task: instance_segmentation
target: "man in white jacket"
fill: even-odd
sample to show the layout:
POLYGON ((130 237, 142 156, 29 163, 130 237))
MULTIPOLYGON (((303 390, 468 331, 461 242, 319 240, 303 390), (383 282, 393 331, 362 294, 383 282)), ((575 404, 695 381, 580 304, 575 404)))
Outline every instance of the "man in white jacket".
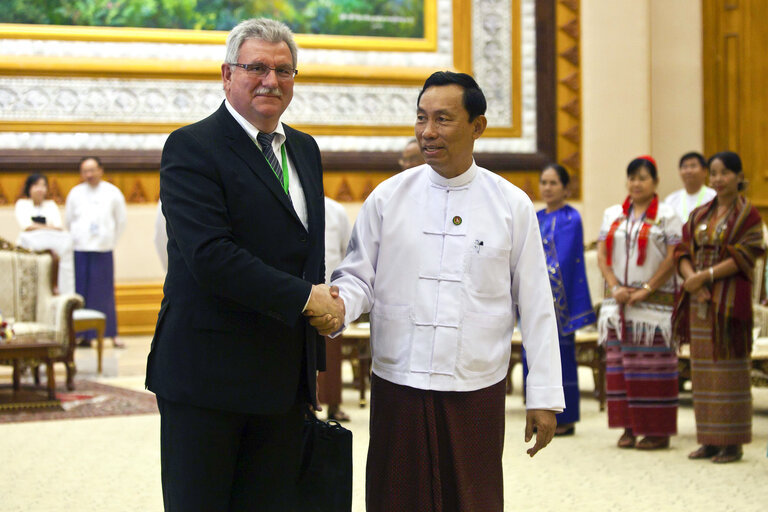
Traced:
MULTIPOLYGON (((73 239, 75 267, 75 285, 77 293, 84 297, 86 308, 98 310, 106 315, 105 337, 112 338, 115 347, 122 347, 123 343, 117 340, 117 332, 114 283, 114 261, 113 252, 118 239, 124 230, 126 223, 126 206, 124 197, 118 187, 102 179, 104 172, 100 159, 94 156, 88 156, 81 159, 79 166, 82 182, 71 189, 66 199, 65 216, 65 224, 73 239)), ((89 331, 85 336, 85 344, 90 345, 90 340, 93 336, 93 331, 89 331)))
POLYGON ((528 359, 526 442, 537 432, 535 445, 527 451, 532 456, 551 441, 556 424, 555 414, 564 408, 556 322, 544 255, 534 208, 526 194, 499 176, 474 164, 473 142, 483 134, 486 126, 484 94, 469 75, 438 71, 427 80, 419 96, 415 132, 426 164, 405 171, 382 183, 366 200, 354 226, 347 256, 331 277, 346 305, 345 325, 370 310, 373 365, 369 451, 367 466, 366 502, 368 511, 419 510, 502 511, 503 505, 502 450, 503 446, 505 385, 516 307, 520 312, 522 336, 528 359))
POLYGON ((679 161, 679 171, 684 187, 672 193, 665 198, 664 202, 673 208, 684 224, 687 221, 690 213, 696 208, 711 201, 716 195, 716 191, 706 185, 708 170, 704 156, 697 152, 690 152, 683 155, 679 161))

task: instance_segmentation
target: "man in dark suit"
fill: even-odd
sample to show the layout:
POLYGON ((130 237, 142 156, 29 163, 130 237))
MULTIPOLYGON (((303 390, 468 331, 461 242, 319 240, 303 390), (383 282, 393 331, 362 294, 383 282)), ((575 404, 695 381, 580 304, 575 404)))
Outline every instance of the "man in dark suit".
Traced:
POLYGON ((252 19, 237 25, 228 36, 226 61, 221 65, 226 101, 209 118, 172 132, 164 146, 160 171, 162 209, 167 221, 168 270, 162 304, 147 366, 147 388, 156 393, 161 417, 161 460, 164 503, 166 511, 295 511, 294 490, 301 454, 301 430, 305 403, 316 407, 316 371, 324 366, 324 339, 308 324, 306 315, 324 316, 322 334, 340 327, 344 306, 324 282, 324 200, 320 152, 313 138, 279 122, 292 97, 297 53, 290 30, 284 24, 268 19, 252 19))

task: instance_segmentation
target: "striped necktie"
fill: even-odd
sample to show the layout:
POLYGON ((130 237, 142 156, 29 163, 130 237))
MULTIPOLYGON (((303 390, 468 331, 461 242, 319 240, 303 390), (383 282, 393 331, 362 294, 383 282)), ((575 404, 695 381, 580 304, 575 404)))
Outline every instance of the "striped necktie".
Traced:
POLYGON ((273 150, 272 141, 275 135, 274 133, 267 134, 260 131, 257 135, 257 139, 262 149, 262 151, 272 168, 280 183, 281 187, 284 187, 283 171, 279 162, 273 150))

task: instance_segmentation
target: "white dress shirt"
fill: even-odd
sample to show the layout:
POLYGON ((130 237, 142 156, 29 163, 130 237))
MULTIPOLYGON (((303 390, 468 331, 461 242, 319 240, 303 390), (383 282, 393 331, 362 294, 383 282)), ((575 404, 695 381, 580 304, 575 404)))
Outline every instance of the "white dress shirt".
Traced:
POLYGON ((383 182, 367 199, 358 215, 345 259, 333 274, 333 284, 338 286, 346 305, 346 324, 370 310, 373 372, 390 382, 422 389, 445 391, 470 391, 486 388, 504 379, 507 373, 516 308, 520 311, 522 337, 530 370, 527 385, 527 407, 560 411, 564 408, 556 318, 536 215, 529 197, 517 187, 473 162, 468 170, 453 179, 445 179, 426 164, 407 170, 383 182))
POLYGON ((704 184, 700 190, 693 194, 688 194, 685 188, 676 191, 672 193, 665 198, 664 203, 672 207, 683 223, 687 222, 690 212, 696 208, 711 201, 716 195, 716 191, 704 184))
POLYGON ((126 207, 125 200, 120 190, 110 183, 102 180, 94 188, 87 183, 80 183, 71 190, 66 199, 65 216, 66 225, 72 236, 75 251, 101 252, 111 252, 115 247, 117 240, 124 230, 126 221, 126 207))
MULTIPOLYGON (((286 156, 286 160, 288 164, 289 184, 289 195, 295 211, 306 230, 308 227, 308 220, 307 207, 305 197, 297 171, 295 169, 290 157, 286 156)), ((225 99, 225 106, 237 122, 246 132, 256 146, 261 152, 261 146, 257 139, 257 135, 261 132, 235 110, 229 102, 225 99)), ((273 133, 275 134, 272 143, 273 152, 282 166, 281 152, 281 148, 286 139, 285 131, 281 121, 279 121, 276 128, 273 133)), ((276 175, 274 179, 278 179, 276 175)))

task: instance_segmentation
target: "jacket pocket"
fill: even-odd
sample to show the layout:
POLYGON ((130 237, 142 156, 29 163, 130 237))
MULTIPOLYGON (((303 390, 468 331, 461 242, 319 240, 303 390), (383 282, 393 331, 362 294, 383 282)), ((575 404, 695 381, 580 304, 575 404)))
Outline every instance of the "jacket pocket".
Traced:
POLYGON ((469 294, 486 297, 496 297, 509 294, 511 289, 510 280, 510 250, 484 246, 478 251, 474 248, 469 251, 467 281, 469 294))
POLYGON ((410 316, 410 305, 387 305, 376 301, 371 312, 371 345, 372 355, 377 363, 391 367, 399 365, 407 364, 412 335, 413 326, 410 316))
POLYGON ((463 316, 460 348, 457 365, 463 374, 491 374, 501 366, 508 365, 513 325, 511 314, 496 315, 467 312, 463 316))

